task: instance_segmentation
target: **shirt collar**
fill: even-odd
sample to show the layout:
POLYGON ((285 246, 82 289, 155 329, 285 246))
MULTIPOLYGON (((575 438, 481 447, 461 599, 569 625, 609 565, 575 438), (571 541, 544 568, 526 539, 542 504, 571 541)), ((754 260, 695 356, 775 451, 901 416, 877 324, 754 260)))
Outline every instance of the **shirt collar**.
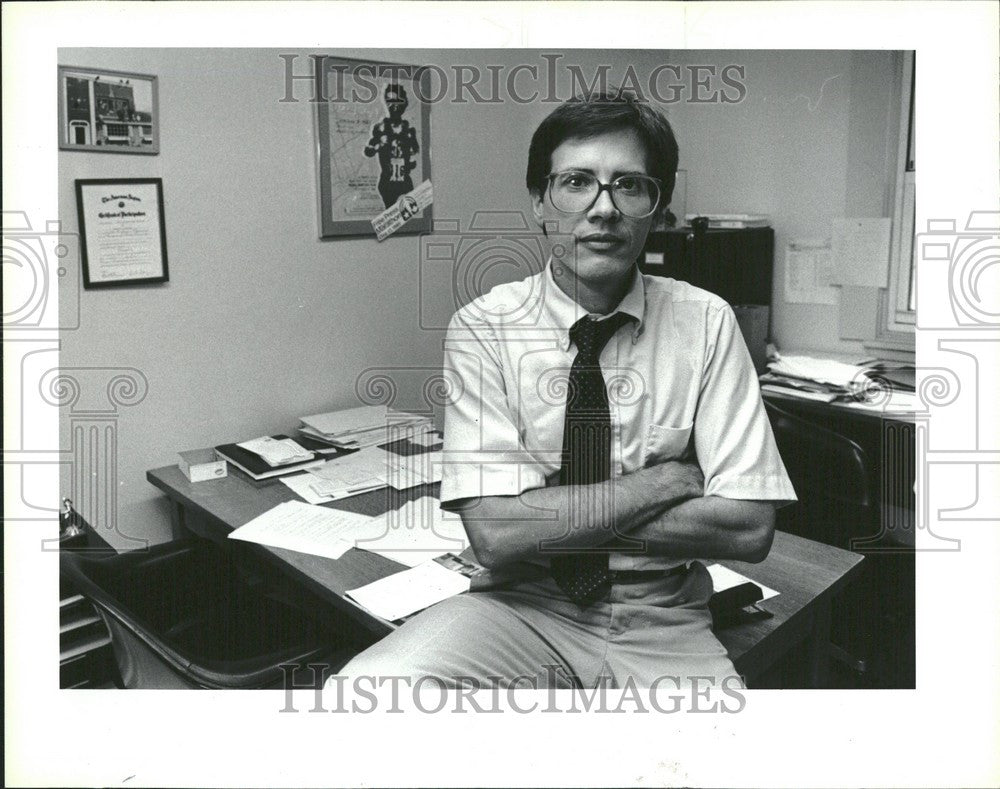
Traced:
MULTIPOLYGON (((543 302, 543 312, 551 326, 559 331, 561 347, 566 351, 570 343, 569 328, 581 318, 589 314, 583 307, 563 291, 556 283, 551 270, 552 264, 551 259, 545 269, 542 294, 543 302)), ((594 316, 598 319, 606 319, 619 312, 625 313, 635 319, 632 329, 632 340, 634 344, 642 333, 645 309, 645 288, 643 275, 635 268, 631 286, 617 306, 608 315, 594 316)))

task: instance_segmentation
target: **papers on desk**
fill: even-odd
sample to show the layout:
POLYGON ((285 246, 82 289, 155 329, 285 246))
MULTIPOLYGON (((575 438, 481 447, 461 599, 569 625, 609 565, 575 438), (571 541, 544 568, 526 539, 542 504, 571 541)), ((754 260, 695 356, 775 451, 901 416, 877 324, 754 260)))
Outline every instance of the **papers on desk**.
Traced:
POLYGON ((342 448, 360 448, 376 446, 405 438, 411 438, 433 430, 433 422, 427 417, 390 409, 383 406, 350 409, 301 417, 302 426, 298 431, 312 438, 342 448))
POLYGON ((431 447, 442 442, 444 440, 437 431, 432 429, 427 432, 409 437, 410 442, 418 446, 431 447))
POLYGON ((294 463, 306 462, 315 459, 315 455, 290 438, 284 438, 266 436, 252 440, 238 443, 237 446, 256 454, 272 467, 276 467, 294 463))
POLYGON ((346 595, 373 613, 389 621, 395 621, 450 597, 468 591, 472 582, 466 574, 448 569, 436 560, 430 560, 410 569, 387 577, 357 589, 347 591, 346 595))
POLYGON ((406 566, 413 567, 436 557, 465 550, 470 545, 459 515, 442 511, 436 498, 424 497, 407 503, 399 509, 374 517, 297 502, 282 503, 229 534, 230 538, 337 559, 352 547, 376 553, 406 566))
POLYGON ((848 390, 854 386, 865 383, 865 367, 849 364, 831 359, 798 355, 780 354, 778 359, 768 364, 771 374, 808 381, 848 390))
POLYGON ((319 467, 310 470, 309 475, 313 477, 312 486, 315 494, 340 498, 347 493, 354 494, 383 487, 387 484, 386 476, 387 452, 377 448, 367 448, 351 454, 331 459, 319 467))
POLYGON ((376 553, 399 563, 414 567, 430 559, 449 553, 459 553, 469 547, 469 541, 460 517, 456 514, 441 509, 438 500, 432 497, 423 497, 417 500, 408 502, 397 510, 390 511, 379 518, 380 530, 377 535, 358 538, 354 543, 355 547, 376 553))
POLYGON ((379 482, 373 487, 358 486, 346 488, 323 494, 317 493, 314 486, 323 482, 311 474, 306 473, 283 477, 279 480, 288 487, 307 503, 317 505, 359 495, 385 486, 383 482, 379 482))
POLYGON ((320 507, 293 501, 280 504, 230 533, 229 538, 331 558, 337 559, 353 546, 352 535, 369 528, 369 522, 373 519, 358 514, 320 507))
POLYGON ((356 452, 329 460, 321 466, 310 469, 307 474, 283 478, 281 481, 309 503, 318 504, 345 498, 389 486, 401 490, 441 481, 442 474, 442 453, 439 451, 403 456, 374 447, 369 447, 356 452))
POLYGON ((442 451, 434 451, 424 453, 404 456, 386 453, 386 482, 397 490, 405 490, 420 485, 430 484, 441 481, 443 469, 442 456, 442 451))
POLYGON ((727 589, 738 586, 749 581, 759 586, 763 593, 762 601, 776 596, 780 593, 775 591, 720 564, 707 565, 706 569, 712 577, 714 592, 718 593, 727 589))

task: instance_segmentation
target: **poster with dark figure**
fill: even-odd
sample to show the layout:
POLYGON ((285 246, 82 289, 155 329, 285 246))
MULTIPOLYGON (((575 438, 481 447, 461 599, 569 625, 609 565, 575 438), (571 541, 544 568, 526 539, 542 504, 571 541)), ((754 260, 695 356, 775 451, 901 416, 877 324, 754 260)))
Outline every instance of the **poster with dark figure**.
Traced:
POLYGON ((432 226, 432 202, 430 150, 430 103, 426 97, 432 94, 428 69, 415 66, 371 62, 324 56, 317 68, 316 95, 323 99, 316 102, 317 164, 321 238, 379 235, 372 223, 395 235, 429 232, 432 226), (382 216, 391 210, 393 217, 382 216))
POLYGON ((391 83, 385 87, 384 95, 388 116, 372 129, 372 136, 364 150, 365 156, 370 158, 377 155, 381 172, 377 187, 386 209, 395 204, 399 198, 415 188, 409 173, 416 168, 416 155, 420 149, 415 128, 403 116, 408 106, 406 89, 400 84, 391 83))

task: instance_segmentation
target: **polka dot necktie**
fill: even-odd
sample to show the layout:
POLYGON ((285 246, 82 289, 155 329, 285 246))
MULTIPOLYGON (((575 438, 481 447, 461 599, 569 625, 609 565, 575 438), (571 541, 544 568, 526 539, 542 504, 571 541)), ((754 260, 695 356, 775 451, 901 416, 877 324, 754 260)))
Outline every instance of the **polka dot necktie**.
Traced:
MULTIPOLYGON (((574 324, 569 333, 578 350, 569 374, 560 477, 560 484, 581 486, 605 481, 610 477, 612 432, 607 392, 599 361, 600 353, 609 340, 630 318, 625 314, 618 313, 603 321, 595 321, 585 317, 574 324)), ((609 584, 608 553, 603 547, 552 556, 551 574, 562 590, 581 607, 589 605, 605 593, 609 584)), ((592 520, 579 510, 587 502, 596 507, 601 507, 597 501, 571 495, 570 528, 575 528, 574 519, 592 520)))

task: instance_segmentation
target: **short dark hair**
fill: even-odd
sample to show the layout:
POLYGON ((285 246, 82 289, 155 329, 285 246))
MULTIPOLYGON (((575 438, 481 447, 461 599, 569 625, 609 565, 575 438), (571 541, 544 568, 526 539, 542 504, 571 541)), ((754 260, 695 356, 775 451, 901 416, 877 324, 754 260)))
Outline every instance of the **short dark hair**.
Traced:
POLYGON ((671 201, 679 157, 678 146, 670 124, 660 112, 639 101, 636 96, 620 89, 610 89, 575 97, 557 107, 539 125, 531 139, 526 176, 526 185, 530 192, 540 195, 544 193, 551 165, 551 157, 556 148, 568 139, 584 139, 619 130, 630 129, 636 131, 646 150, 648 174, 662 181, 663 192, 658 210, 663 212, 671 201))

